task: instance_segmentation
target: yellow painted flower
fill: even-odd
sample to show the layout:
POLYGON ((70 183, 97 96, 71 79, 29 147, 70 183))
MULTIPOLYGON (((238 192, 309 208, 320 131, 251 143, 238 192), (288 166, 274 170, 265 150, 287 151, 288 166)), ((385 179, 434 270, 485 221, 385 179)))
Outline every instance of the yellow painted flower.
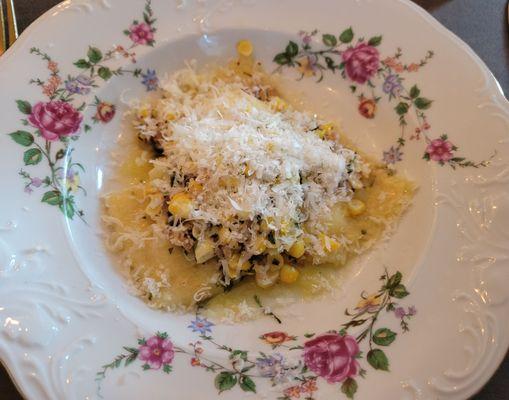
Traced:
POLYGON ((357 305, 356 309, 363 312, 366 311, 371 312, 376 311, 381 302, 381 297, 376 294, 372 294, 370 295, 362 298, 362 299, 357 305))
POLYGON ((70 192, 75 192, 78 190, 80 183, 80 179, 78 173, 74 171, 70 170, 69 170, 67 174, 66 181, 67 190, 70 192))
POLYGON ((317 68, 316 64, 317 60, 315 56, 307 56, 299 59, 298 62, 299 65, 298 70, 306 77, 314 76, 316 73, 317 68))

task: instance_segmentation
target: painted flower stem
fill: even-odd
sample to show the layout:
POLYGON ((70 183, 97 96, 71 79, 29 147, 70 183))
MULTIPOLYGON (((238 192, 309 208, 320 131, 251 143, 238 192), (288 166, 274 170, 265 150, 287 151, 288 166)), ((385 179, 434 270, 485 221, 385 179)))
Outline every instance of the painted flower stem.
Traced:
POLYGON ((158 80, 155 70, 149 70, 144 74, 140 68, 132 69, 121 67, 111 70, 110 63, 117 54, 136 62, 136 54, 133 50, 138 46, 155 46, 156 22, 150 0, 146 0, 142 13, 143 23, 136 20, 123 32, 130 38, 130 43, 124 47, 119 45, 104 54, 99 48, 89 46, 85 57, 76 61, 74 65, 80 72, 74 75, 68 73, 64 79, 59 66, 50 55, 36 47, 30 48, 30 53, 41 59, 46 65, 49 75, 47 79, 31 78, 28 83, 39 86, 45 99, 33 102, 20 99, 16 100, 17 109, 24 115, 19 121, 24 128, 8 134, 14 142, 25 148, 22 157, 24 167, 34 166, 44 162, 47 166, 48 170, 44 179, 32 175, 24 168, 17 173, 25 182, 24 191, 30 194, 39 188, 49 189, 42 194, 41 202, 58 207, 65 216, 72 219, 75 215, 85 222, 83 211, 76 207, 76 193, 81 190, 86 196, 86 190, 79 182, 79 171, 84 172, 83 165, 71 161, 72 143, 91 130, 91 123, 109 123, 116 114, 115 104, 95 98, 95 102, 91 105, 82 97, 91 94, 92 89, 98 88, 101 82, 109 80, 112 76, 130 74, 137 78, 141 77, 141 83, 149 90, 157 90, 158 80), (86 124, 84 112, 87 107, 95 107, 95 113, 91 118, 91 122, 86 124))
POLYGON ((410 126, 406 119, 409 112, 414 111, 418 125, 409 139, 419 141, 422 133, 426 147, 423 160, 437 162, 440 166, 449 165, 452 169, 469 167, 478 168, 488 165, 488 161, 475 162, 456 155, 457 147, 442 139, 431 139, 431 125, 427 122, 426 111, 432 107, 433 101, 423 96, 417 84, 410 88, 403 84, 407 80, 403 74, 415 73, 427 65, 434 56, 434 52, 430 50, 419 61, 406 64, 400 62, 404 52, 399 48, 393 56, 382 58, 378 49, 383 39, 382 35, 372 37, 366 40, 362 37, 357 38, 351 26, 338 35, 327 33, 321 35, 321 41, 312 39, 318 37, 318 30, 299 32, 301 43, 290 41, 283 51, 275 55, 273 61, 278 65, 275 71, 280 72, 284 68, 292 68, 300 72, 297 81, 314 75, 317 83, 323 80, 326 72, 340 72, 340 77, 349 82, 351 93, 358 93, 359 104, 357 109, 361 115, 369 120, 375 118, 380 100, 386 95, 389 104, 395 104, 394 111, 398 119, 400 130, 396 143, 383 152, 383 160, 389 167, 402 161, 404 154, 401 150, 407 145, 407 131, 410 126), (383 94, 378 95, 381 86, 383 94), (318 48, 320 41, 323 48, 318 48), (443 140, 445 144, 437 142, 443 140))
POLYGON ((317 380, 321 378, 330 384, 340 384, 340 390, 348 398, 353 399, 359 385, 355 378, 365 376, 366 371, 360 364, 364 358, 373 369, 385 371, 389 371, 389 360, 382 349, 395 341, 397 334, 389 329, 377 327, 383 311, 393 312, 399 320, 403 332, 407 332, 410 318, 418 311, 412 306, 407 310, 396 304, 394 299, 403 299, 409 294, 402 282, 402 274, 398 272, 391 275, 386 271, 381 277, 382 285, 377 293, 369 296, 364 292, 361 293, 361 300, 353 312, 345 311, 350 318, 339 332, 331 330, 321 334, 306 333, 302 344, 290 347, 283 345, 288 341, 295 341, 299 338, 280 331, 268 332, 258 337, 273 349, 280 347, 301 352, 301 359, 297 362, 289 363, 285 356, 277 351, 269 354, 259 351, 257 356, 248 351, 236 349, 216 341, 212 335, 213 323, 197 314, 187 328, 199 334, 200 340, 191 342, 188 348, 178 347, 173 344, 166 332, 158 332, 147 340, 143 338, 138 340, 139 347, 123 347, 128 353, 121 353, 111 362, 103 366, 97 374, 98 387, 99 391, 108 371, 122 366, 126 367, 138 358, 146 363, 141 365, 143 370, 156 370, 161 369, 168 374, 172 371, 173 354, 190 358, 191 365, 215 374, 214 384, 219 393, 238 387, 243 391, 256 393, 258 380, 267 380, 274 386, 284 384, 281 395, 277 400, 289 400, 303 398, 309 400, 315 398, 314 393, 318 391, 317 380), (226 352, 229 365, 216 361, 205 355, 202 345, 205 341, 213 348, 226 352), (348 334, 348 329, 363 326, 363 331, 355 337, 348 334), (360 345, 368 336, 367 355, 362 354, 360 345), (161 361, 165 351, 172 351, 171 356, 166 356, 166 362, 161 361))

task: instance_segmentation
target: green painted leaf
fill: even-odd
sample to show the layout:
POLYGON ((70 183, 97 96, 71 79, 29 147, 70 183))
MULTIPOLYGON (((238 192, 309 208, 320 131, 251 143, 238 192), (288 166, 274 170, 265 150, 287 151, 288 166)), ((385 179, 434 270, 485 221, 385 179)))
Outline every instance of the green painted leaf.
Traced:
POLYGON ((343 383, 341 387, 341 391, 350 399, 353 399, 356 392, 357 392, 358 386, 357 382, 353 379, 351 378, 347 378, 343 383))
POLYGON ((78 61, 74 62, 74 65, 79 68, 82 69, 87 69, 91 67, 91 65, 87 60, 83 59, 79 59, 78 61))
POLYGON ((106 81, 106 80, 110 79, 113 74, 112 73, 110 69, 106 67, 100 67, 98 70, 98 74, 102 79, 106 81))
POLYGON ((136 354, 140 351, 139 350, 135 348, 131 347, 127 347, 125 346, 122 348, 130 353, 135 354, 136 354))
POLYGON ((399 285, 402 279, 402 275, 398 270, 394 275, 390 276, 387 286, 389 288, 394 288, 398 285, 399 285))
POLYGON ((232 389, 236 384, 237 382, 237 377, 232 374, 233 373, 227 372, 221 372, 216 376, 215 381, 215 386, 219 391, 220 394, 224 391, 232 389))
POLYGON ((39 149, 35 148, 32 148, 24 152, 23 158, 25 165, 35 165, 39 163, 42 159, 42 153, 39 149))
POLYGON ((401 102, 395 107, 395 109, 396 113, 401 116, 401 115, 405 115, 408 111, 409 110, 409 106, 407 103, 401 102))
POLYGON ((297 55, 299 50, 297 43, 290 41, 288 45, 287 46, 285 51, 288 57, 291 58, 297 55))
POLYGON ((9 136, 17 143, 23 146, 27 147, 33 144, 34 140, 34 138, 32 134, 28 132, 24 131, 15 131, 17 132, 10 133, 9 136))
POLYGON ((163 372, 167 373, 168 375, 172 370, 172 366, 168 364, 164 364, 163 367, 163 372))
POLYGON ((75 213, 75 206, 72 197, 63 200, 63 203, 59 204, 59 207, 66 217, 72 219, 75 213))
POLYGON ((337 40, 335 36, 330 34, 325 34, 322 36, 322 40, 325 45, 329 47, 333 47, 337 45, 337 40))
POLYGON ((381 44, 382 40, 382 36, 376 36, 369 39, 368 44, 372 46, 379 46, 381 44))
POLYGON ((394 297, 401 299, 409 295, 409 293, 406 289, 406 288, 403 284, 399 284, 392 290, 390 294, 394 297))
POLYGON ((410 97, 413 99, 417 98, 420 94, 420 90, 417 85, 414 85, 410 90, 410 97))
POLYGON ((19 110, 21 112, 28 115, 31 114, 31 106, 29 102, 28 101, 20 100, 16 100, 16 103, 19 110))
POLYGON ((388 346, 392 343, 393 343, 396 338, 397 334, 391 330, 387 328, 380 328, 375 331, 372 338, 374 343, 381 346, 388 346))
POLYGON ((326 55, 325 60, 326 64, 329 69, 333 70, 334 68, 334 60, 331 58, 327 56, 326 55))
POLYGON ((229 358, 232 359, 237 358, 237 357, 243 360, 247 360, 247 355, 248 355, 246 351, 239 350, 235 350, 230 354, 229 358))
POLYGON ((389 362, 387 357, 383 351, 379 349, 373 349, 375 350, 370 350, 367 355, 367 360, 372 367, 377 370, 388 371, 389 371, 389 362))
POLYGON ((103 57, 102 53, 98 48, 94 47, 89 47, 89 49, 87 53, 87 56, 90 62, 94 64, 96 64, 101 61, 103 57))
POLYGON ((138 354, 136 353, 131 353, 125 360, 125 367, 129 366, 129 365, 137 359, 138 354))
POLYGON ((239 384, 242 390, 246 392, 251 392, 256 393, 256 385, 255 383, 250 377, 246 376, 241 376, 240 379, 239 384))
POLYGON ((166 332, 157 332, 156 335, 157 336, 162 339, 164 340, 168 338, 168 333, 166 332))
POLYGON ((62 203, 62 196, 60 192, 55 190, 51 191, 45 192, 40 202, 44 202, 51 205, 58 205, 62 203))
POLYGON ((61 150, 58 150, 55 156, 56 160, 60 160, 60 159, 64 158, 65 154, 65 153, 64 149, 59 149, 61 150))
POLYGON ((353 40, 354 34, 354 33, 351 27, 347 29, 340 34, 339 39, 342 43, 349 43, 353 40))
POLYGON ((418 97, 414 102, 415 105, 418 109, 423 110, 429 109, 431 107, 432 101, 426 98, 422 97, 418 97))

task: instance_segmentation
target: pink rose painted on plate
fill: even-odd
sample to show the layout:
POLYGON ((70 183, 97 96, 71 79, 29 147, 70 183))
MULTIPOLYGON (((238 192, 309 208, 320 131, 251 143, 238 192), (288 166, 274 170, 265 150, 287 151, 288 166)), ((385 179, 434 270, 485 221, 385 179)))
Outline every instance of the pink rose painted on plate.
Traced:
POLYGON ((355 338, 349 335, 342 336, 334 333, 323 334, 305 343, 303 356, 304 361, 308 368, 319 376, 325 379, 330 383, 334 383, 341 382, 348 378, 352 378, 356 376, 360 368, 356 357, 360 351, 359 346, 355 338))
POLYGON ((43 137, 50 141, 55 141, 59 139, 63 136, 67 136, 75 133, 79 130, 83 117, 74 107, 72 104, 61 101, 50 101, 48 102, 39 102, 35 104, 28 118, 29 122, 35 127, 39 129, 43 137))
POLYGON ((148 339, 145 343, 139 347, 139 359, 146 362, 149 367, 156 370, 161 368, 161 366, 170 364, 173 360, 175 353, 173 343, 168 339, 164 339, 156 335, 148 339))
POLYGON ((149 68, 145 74, 141 68, 129 69, 118 63, 119 58, 128 58, 132 63, 136 63, 136 48, 142 45, 154 46, 156 42, 156 20, 152 6, 152 0, 144 0, 144 6, 139 19, 134 19, 123 32, 127 39, 125 45, 117 44, 106 50, 90 45, 84 56, 74 61, 69 72, 64 73, 64 66, 56 62, 51 55, 37 47, 31 47, 29 53, 40 57, 50 76, 29 79, 29 84, 39 86, 44 98, 35 100, 15 99, 16 107, 23 116, 19 119, 24 129, 19 129, 8 134, 15 143, 25 148, 21 158, 25 169, 20 169, 18 174, 24 181, 24 192, 31 193, 38 188, 42 191, 41 202, 59 208, 69 220, 76 216, 84 221, 84 211, 78 207, 76 200, 78 188, 86 195, 86 189, 80 185, 78 170, 85 171, 84 164, 75 161, 71 155, 80 136, 82 127, 85 134, 92 129, 90 122, 106 124, 112 121, 116 113, 116 104, 100 100, 96 95, 92 105, 86 97, 107 81, 116 76, 130 75, 141 80, 148 90, 156 90, 158 86, 158 78, 155 70, 149 68), (38 178, 28 169, 44 162, 49 171, 44 178, 38 178), (95 114, 88 113, 89 107, 95 107, 95 114), (63 170, 72 171, 69 175, 62 174, 63 170))
POLYGON ((361 42, 354 47, 351 47, 342 53, 342 59, 345 64, 345 69, 348 76, 351 80, 360 84, 364 84, 377 73, 380 64, 379 60, 380 56, 379 52, 376 48, 365 43, 361 42))
POLYGON ((141 45, 149 45, 153 43, 154 39, 154 33, 152 27, 145 23, 134 23, 129 30, 129 36, 132 41, 136 44, 141 45))
POLYGON ((433 100, 425 96, 422 87, 406 76, 420 71, 430 63, 435 53, 431 49, 421 58, 412 62, 405 62, 403 50, 397 47, 395 54, 388 56, 381 53, 380 47, 384 36, 378 35, 367 38, 358 34, 350 27, 339 33, 322 33, 317 29, 310 31, 299 30, 300 43, 290 40, 283 51, 276 54, 272 60, 279 66, 275 70, 279 72, 286 68, 292 68, 300 72, 299 80, 309 77, 316 77, 316 82, 320 83, 328 72, 335 74, 348 82, 348 88, 359 99, 358 112, 367 119, 376 118, 378 110, 393 110, 397 117, 400 128, 396 142, 383 152, 383 161, 391 167, 403 160, 403 148, 411 142, 420 140, 424 137, 426 144, 423 159, 435 162, 442 166, 447 165, 454 169, 470 167, 478 168, 487 166, 494 154, 487 160, 476 162, 457 154, 459 149, 448 141, 445 135, 432 142, 431 126, 428 120, 427 112, 433 105, 433 100), (413 113, 419 125, 415 129, 415 134, 408 135, 408 128, 412 125, 407 116, 413 113))
POLYGON ((441 139, 436 139, 431 142, 426 148, 426 152, 431 160, 439 162, 447 162, 453 158, 453 154, 454 146, 450 141, 446 140, 439 138, 441 139))

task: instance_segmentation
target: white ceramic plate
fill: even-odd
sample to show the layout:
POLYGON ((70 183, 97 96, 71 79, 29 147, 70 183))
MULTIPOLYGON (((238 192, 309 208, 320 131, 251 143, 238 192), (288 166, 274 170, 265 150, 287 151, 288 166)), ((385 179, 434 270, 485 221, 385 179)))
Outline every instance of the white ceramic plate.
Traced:
POLYGON ((242 398, 285 399, 375 398, 406 399, 464 399, 476 392, 489 378, 505 355, 509 339, 509 234, 506 227, 509 216, 509 108, 492 75, 470 49, 409 1, 385 0, 248 1, 238 0, 214 1, 70 0, 51 10, 30 27, 0 61, 1 158, 2 190, 0 213, 0 356, 25 397, 32 399, 242 398), (104 252, 99 235, 99 194, 108 170, 109 154, 115 147, 125 102, 158 87, 158 78, 182 66, 186 59, 222 62, 233 55, 235 42, 249 37, 268 70, 280 69, 290 91, 327 118, 342 120, 344 130, 359 146, 412 177, 420 187, 414 203, 390 241, 345 269, 342 290, 329 298, 275 309, 282 323, 269 316, 251 322, 233 325, 152 311, 129 293, 104 252))

